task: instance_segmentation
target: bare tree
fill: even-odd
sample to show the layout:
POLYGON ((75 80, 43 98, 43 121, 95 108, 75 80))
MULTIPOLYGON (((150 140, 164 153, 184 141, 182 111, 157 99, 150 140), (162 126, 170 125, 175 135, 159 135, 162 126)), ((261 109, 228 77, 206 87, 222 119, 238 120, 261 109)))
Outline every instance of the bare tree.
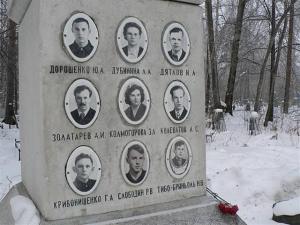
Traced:
POLYGON ((227 85, 227 89, 225 97, 226 108, 226 112, 230 113, 232 116, 232 112, 233 96, 235 83, 237 67, 238 63, 238 58, 239 50, 240 40, 242 29, 244 11, 246 4, 247 0, 239 0, 238 9, 236 20, 234 37, 233 40, 231 54, 231 59, 229 76, 227 85))
MULTIPOLYGON (((265 128, 267 126, 269 121, 273 121, 274 101, 274 95, 275 83, 279 64, 281 53, 282 45, 286 30, 287 26, 287 17, 285 17, 284 24, 278 41, 277 50, 277 56, 274 54, 276 54, 275 49, 275 41, 272 47, 271 54, 271 60, 270 81, 270 85, 268 103, 268 107, 264 123, 265 128)), ((272 20, 271 18, 272 31, 271 31, 273 34, 275 27, 275 21, 276 17, 275 12, 276 4, 275 0, 272 0, 272 20)), ((285 2, 285 7, 287 6, 287 2, 285 2)))
POLYGON ((216 55, 214 37, 214 29, 212 13, 212 1, 210 0, 206 0, 205 2, 206 10, 207 22, 208 36, 209 56, 210 56, 208 60, 211 62, 209 63, 210 67, 212 84, 213 106, 215 108, 219 108, 220 106, 219 88, 218 81, 218 75, 217 66, 216 55))
POLYGON ((274 32, 272 32, 270 36, 268 45, 266 53, 260 70, 259 79, 256 92, 255 102, 254 107, 254 111, 258 111, 259 109, 259 102, 261 97, 263 85, 264 76, 267 63, 271 52, 272 46, 275 40, 274 34, 275 35, 276 35, 281 25, 288 13, 291 9, 291 6, 298 0, 291 0, 290 6, 286 8, 278 21, 275 27, 274 32))
POLYGON ((291 80, 292 62, 292 53, 293 37, 293 33, 294 15, 294 3, 292 0, 291 5, 291 7, 289 21, 288 43, 287 61, 286 70, 286 78, 285 89, 284 102, 283 111, 286 115, 288 113, 289 103, 290 85, 291 80))
POLYGON ((15 82, 17 62, 17 41, 16 24, 11 20, 9 20, 8 23, 9 37, 8 41, 7 62, 8 62, 7 69, 8 67, 7 76, 7 88, 6 101, 6 105, 5 116, 3 122, 12 125, 18 124, 17 123, 15 115, 15 105, 16 103, 14 102, 15 98, 14 96, 15 92, 15 82))

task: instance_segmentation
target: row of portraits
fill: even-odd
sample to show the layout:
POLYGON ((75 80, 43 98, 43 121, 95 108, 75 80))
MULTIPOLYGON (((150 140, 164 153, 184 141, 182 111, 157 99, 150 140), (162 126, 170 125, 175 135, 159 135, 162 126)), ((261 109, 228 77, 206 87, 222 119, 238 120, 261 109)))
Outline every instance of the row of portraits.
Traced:
MULTIPOLYGON (((93 124, 98 117, 101 107, 101 98, 97 89, 88 79, 76 79, 69 87, 65 96, 65 111, 67 116, 73 125, 78 128, 87 128, 93 124)), ((120 113, 127 123, 131 125, 137 125, 142 123, 146 118, 150 110, 151 104, 150 92, 144 83, 139 79, 135 77, 130 77, 120 87, 118 97, 118 104, 120 113)), ((189 91, 185 84, 181 81, 175 80, 170 83, 165 91, 163 102, 165 111, 171 121, 178 124, 184 122, 188 116, 191 108, 191 99, 189 91)))
MULTIPOLYGON (((93 57, 99 44, 99 35, 101 38, 101 34, 92 18, 88 15, 80 12, 72 15, 67 21, 64 27, 63 34, 63 43, 67 53, 77 62, 84 62, 93 57)), ((146 53, 149 44, 147 32, 143 22, 135 17, 127 17, 122 20, 118 27, 116 34, 116 43, 118 51, 122 58, 124 60, 129 63, 136 63, 142 60, 146 53)), ((171 22, 166 26, 162 35, 162 42, 161 44, 165 58, 173 65, 180 66, 187 60, 190 50, 190 43, 188 34, 183 25, 177 22, 171 22)))
MULTIPOLYGON (((87 195, 94 191, 100 181, 102 172, 101 160, 97 154, 91 147, 85 146, 79 146, 70 154, 65 167, 66 178, 69 185, 74 192, 80 195, 87 195)), ((127 184, 134 186, 141 185, 146 179, 150 170, 150 155, 145 145, 139 141, 131 141, 123 149, 120 159, 120 166, 122 175, 127 184)), ((191 148, 186 139, 180 136, 177 136, 171 140, 167 147, 165 155, 165 161, 168 172, 173 178, 180 179, 187 175, 192 163, 192 153, 191 148)))

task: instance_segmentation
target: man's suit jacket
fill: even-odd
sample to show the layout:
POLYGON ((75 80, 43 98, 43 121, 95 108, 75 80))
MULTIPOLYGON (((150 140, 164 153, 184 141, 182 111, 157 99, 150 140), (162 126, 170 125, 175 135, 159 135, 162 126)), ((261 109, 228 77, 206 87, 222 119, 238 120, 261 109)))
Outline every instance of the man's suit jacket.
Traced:
POLYGON ((80 181, 80 180, 76 178, 74 182, 73 183, 76 188, 80 191, 82 192, 86 192, 92 189, 96 182, 96 180, 90 179, 89 179, 87 183, 84 183, 80 181))
POLYGON ((183 119, 184 119, 187 114, 187 111, 185 107, 184 108, 182 112, 182 113, 178 119, 176 116, 175 109, 171 111, 170 110, 170 114, 175 120, 179 121, 183 119))
POLYGON ((179 62, 184 59, 184 58, 186 54, 187 53, 183 50, 182 49, 182 53, 179 59, 177 61, 177 58, 174 58, 176 57, 172 54, 172 50, 168 51, 168 53, 172 60, 176 62, 179 62))
MULTIPOLYGON (((128 56, 128 46, 126 46, 122 48, 123 51, 126 56, 128 56)), ((143 49, 144 48, 140 47, 139 46, 138 57, 142 54, 143 50, 143 49)))
POLYGON ((73 118, 77 123, 81 125, 85 125, 91 122, 91 121, 94 117, 96 113, 96 111, 94 109, 90 108, 88 112, 84 118, 82 119, 81 119, 77 109, 71 112, 71 114, 73 118))
POLYGON ((77 43, 75 41, 70 45, 69 46, 70 49, 74 55, 80 58, 84 58, 88 56, 89 56, 93 49, 94 48, 90 42, 89 40, 88 43, 85 47, 82 47, 84 48, 79 47, 77 43))
POLYGON ((136 184, 142 181, 144 178, 146 174, 146 171, 144 170, 142 170, 142 172, 138 179, 137 180, 133 179, 130 173, 131 172, 126 173, 126 176, 128 180, 132 183, 136 184))

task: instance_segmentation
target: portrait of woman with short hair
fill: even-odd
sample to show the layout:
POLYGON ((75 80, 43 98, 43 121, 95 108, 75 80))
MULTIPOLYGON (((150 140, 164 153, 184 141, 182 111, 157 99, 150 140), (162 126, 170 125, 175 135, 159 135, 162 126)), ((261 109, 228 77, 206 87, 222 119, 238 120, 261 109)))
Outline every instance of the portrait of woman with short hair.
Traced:
POLYGON ((137 78, 133 77, 125 81, 121 87, 119 93, 119 109, 123 117, 129 124, 136 125, 142 123, 145 119, 149 111, 150 105, 150 96, 147 88, 143 82, 137 78))
POLYGON ((144 92, 143 88, 136 84, 134 84, 128 86, 126 91, 125 94, 125 102, 128 106, 129 105, 127 109, 125 111, 126 116, 131 120, 133 121, 137 121, 141 119, 145 113, 147 107, 146 106, 143 102, 144 102, 144 92))
POLYGON ((148 39, 146 30, 144 24, 138 18, 132 17, 126 17, 126 18, 122 20, 118 28, 117 32, 116 41, 118 49, 118 51, 123 59, 127 62, 132 63, 136 63, 140 61, 144 56, 147 50, 148 44, 148 39))

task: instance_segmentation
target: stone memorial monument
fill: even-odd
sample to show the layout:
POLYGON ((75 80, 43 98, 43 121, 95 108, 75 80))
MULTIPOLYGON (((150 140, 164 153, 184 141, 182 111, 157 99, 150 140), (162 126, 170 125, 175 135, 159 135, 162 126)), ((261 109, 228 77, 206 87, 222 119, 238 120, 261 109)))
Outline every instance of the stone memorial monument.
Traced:
MULTIPOLYGON (((204 75, 202 13, 198 0, 184 1, 138 0, 16 0, 11 2, 10 17, 20 25, 19 32, 20 110, 22 154, 22 179, 24 188, 46 221, 77 218, 102 214, 101 220, 111 213, 116 218, 126 217, 125 212, 131 209, 148 213, 155 212, 163 205, 167 208, 188 206, 187 200, 213 206, 212 202, 200 197, 206 195, 204 124, 204 75)), ((199 215, 206 216, 203 210, 199 215)))

